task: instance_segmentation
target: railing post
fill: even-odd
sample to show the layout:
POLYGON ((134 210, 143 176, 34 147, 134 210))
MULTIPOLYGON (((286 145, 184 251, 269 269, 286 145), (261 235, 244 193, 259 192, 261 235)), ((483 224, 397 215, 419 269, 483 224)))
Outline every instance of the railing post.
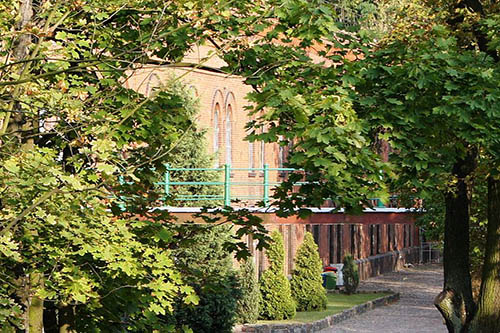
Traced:
POLYGON ((224 167, 224 205, 226 206, 230 206, 231 204, 231 200, 230 185, 231 187, 230 180, 230 172, 231 172, 229 164, 225 164, 224 167))
POLYGON ((268 164, 264 164, 264 170, 263 191, 263 198, 264 204, 266 207, 269 203, 269 166, 268 164))
POLYGON ((166 168, 164 179, 164 183, 165 201, 169 194, 169 190, 170 176, 169 164, 165 164, 166 168))

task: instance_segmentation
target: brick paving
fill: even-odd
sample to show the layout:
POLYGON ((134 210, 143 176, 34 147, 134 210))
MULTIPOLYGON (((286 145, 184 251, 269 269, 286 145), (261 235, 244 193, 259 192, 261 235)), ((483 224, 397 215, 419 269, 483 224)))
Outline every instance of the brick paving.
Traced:
POLYGON ((358 332, 362 333, 371 332, 398 333, 446 333, 447 331, 441 316, 433 304, 434 297, 442 290, 443 278, 442 265, 424 265, 404 269, 400 271, 389 273, 361 282, 359 290, 364 290, 368 291, 390 289, 401 294, 400 301, 394 304, 378 308, 343 322, 330 328, 320 331, 320 333, 345 333, 358 332))

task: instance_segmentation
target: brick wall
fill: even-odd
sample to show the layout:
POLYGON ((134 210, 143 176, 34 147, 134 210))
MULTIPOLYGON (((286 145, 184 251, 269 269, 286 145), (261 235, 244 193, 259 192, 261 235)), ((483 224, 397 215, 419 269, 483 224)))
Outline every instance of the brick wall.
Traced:
MULTIPOLYGON (((404 232, 404 225, 413 227, 415 240, 404 248, 401 242, 395 247, 389 248, 390 243, 386 233, 381 231, 380 250, 370 254, 370 224, 356 224, 356 232, 361 236, 353 238, 361 243, 360 256, 354 253, 354 257, 357 261, 361 278, 364 279, 400 268, 407 263, 418 263, 419 257, 418 227, 417 229, 409 219, 408 223, 395 224, 387 223, 379 223, 381 230, 388 230, 389 225, 395 225, 394 233, 395 239, 403 239, 403 235, 398 234, 404 232)), ((291 223, 289 224, 267 224, 266 227, 269 231, 278 230, 283 234, 285 253, 285 273, 288 275, 292 273, 294 266, 293 260, 297 250, 304 238, 305 231, 311 232, 317 236, 316 240, 321 260, 324 266, 333 263, 341 263, 345 253, 351 253, 351 224, 323 224, 319 225, 291 223), (333 236, 341 230, 340 238, 333 236), (339 238, 341 243, 338 249, 338 242, 339 238), (340 256, 337 255, 340 250, 340 256)), ((269 266, 264 251, 256 251, 254 246, 252 251, 259 276, 269 266)))

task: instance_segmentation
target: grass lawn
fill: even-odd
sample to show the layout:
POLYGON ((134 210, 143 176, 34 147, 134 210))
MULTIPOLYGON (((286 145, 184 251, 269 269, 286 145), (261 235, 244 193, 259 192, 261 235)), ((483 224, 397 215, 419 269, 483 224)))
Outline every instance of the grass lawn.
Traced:
POLYGON ((389 295, 389 293, 365 293, 349 295, 343 294, 336 294, 330 293, 326 295, 328 301, 326 310, 321 311, 303 312, 297 312, 296 316, 291 320, 273 321, 258 321, 258 323, 264 323, 268 324, 275 323, 304 323, 311 322, 322 319, 330 315, 335 314, 352 307, 381 297, 389 295))

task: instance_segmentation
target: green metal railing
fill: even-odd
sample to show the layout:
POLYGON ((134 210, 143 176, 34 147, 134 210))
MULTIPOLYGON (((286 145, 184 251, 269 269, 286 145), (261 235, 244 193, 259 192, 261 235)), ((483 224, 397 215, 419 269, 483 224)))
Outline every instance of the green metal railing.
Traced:
MULTIPOLYGON (((233 168, 227 164, 217 168, 175 168, 171 167, 167 164, 163 181, 156 184, 163 186, 165 197, 174 194, 175 187, 180 186, 223 186, 222 194, 180 194, 175 196, 175 200, 180 201, 222 201, 225 206, 230 206, 232 200, 247 200, 262 201, 266 207, 269 205, 272 188, 281 184, 280 181, 270 182, 270 172, 276 172, 280 173, 300 171, 292 168, 270 168, 267 163, 261 168, 233 168), (190 172, 188 171, 205 172, 220 172, 222 181, 178 181, 172 180, 172 173, 179 172, 190 172), (258 187, 262 188, 261 195, 232 195, 231 190, 235 186, 258 187), (262 179, 262 181, 233 181, 235 172, 245 172, 253 173, 253 177, 262 179)), ((391 203, 387 206, 378 198, 371 199, 373 207, 381 208, 394 206, 391 203)), ((298 182, 294 185, 301 186, 304 182, 298 182)))
POLYGON ((271 188, 278 185, 282 182, 270 182, 270 172, 292 172, 297 170, 290 168, 271 168, 266 164, 261 168, 233 168, 226 163, 223 167, 215 168, 172 168, 167 164, 163 182, 156 183, 164 187, 164 192, 166 196, 173 194, 173 187, 178 186, 223 186, 223 195, 207 195, 200 194, 178 195, 174 200, 186 201, 222 200, 225 206, 230 206, 232 200, 250 200, 263 201, 266 206, 269 205, 271 188), (208 172, 220 172, 224 174, 220 177, 223 181, 172 181, 172 172, 185 172, 185 171, 208 172), (239 195, 235 196, 231 194, 231 189, 236 186, 262 187, 262 195, 239 195), (244 182, 240 181, 234 181, 232 175, 236 172, 241 172, 246 171, 250 173, 260 174, 261 181, 248 181, 244 182))

